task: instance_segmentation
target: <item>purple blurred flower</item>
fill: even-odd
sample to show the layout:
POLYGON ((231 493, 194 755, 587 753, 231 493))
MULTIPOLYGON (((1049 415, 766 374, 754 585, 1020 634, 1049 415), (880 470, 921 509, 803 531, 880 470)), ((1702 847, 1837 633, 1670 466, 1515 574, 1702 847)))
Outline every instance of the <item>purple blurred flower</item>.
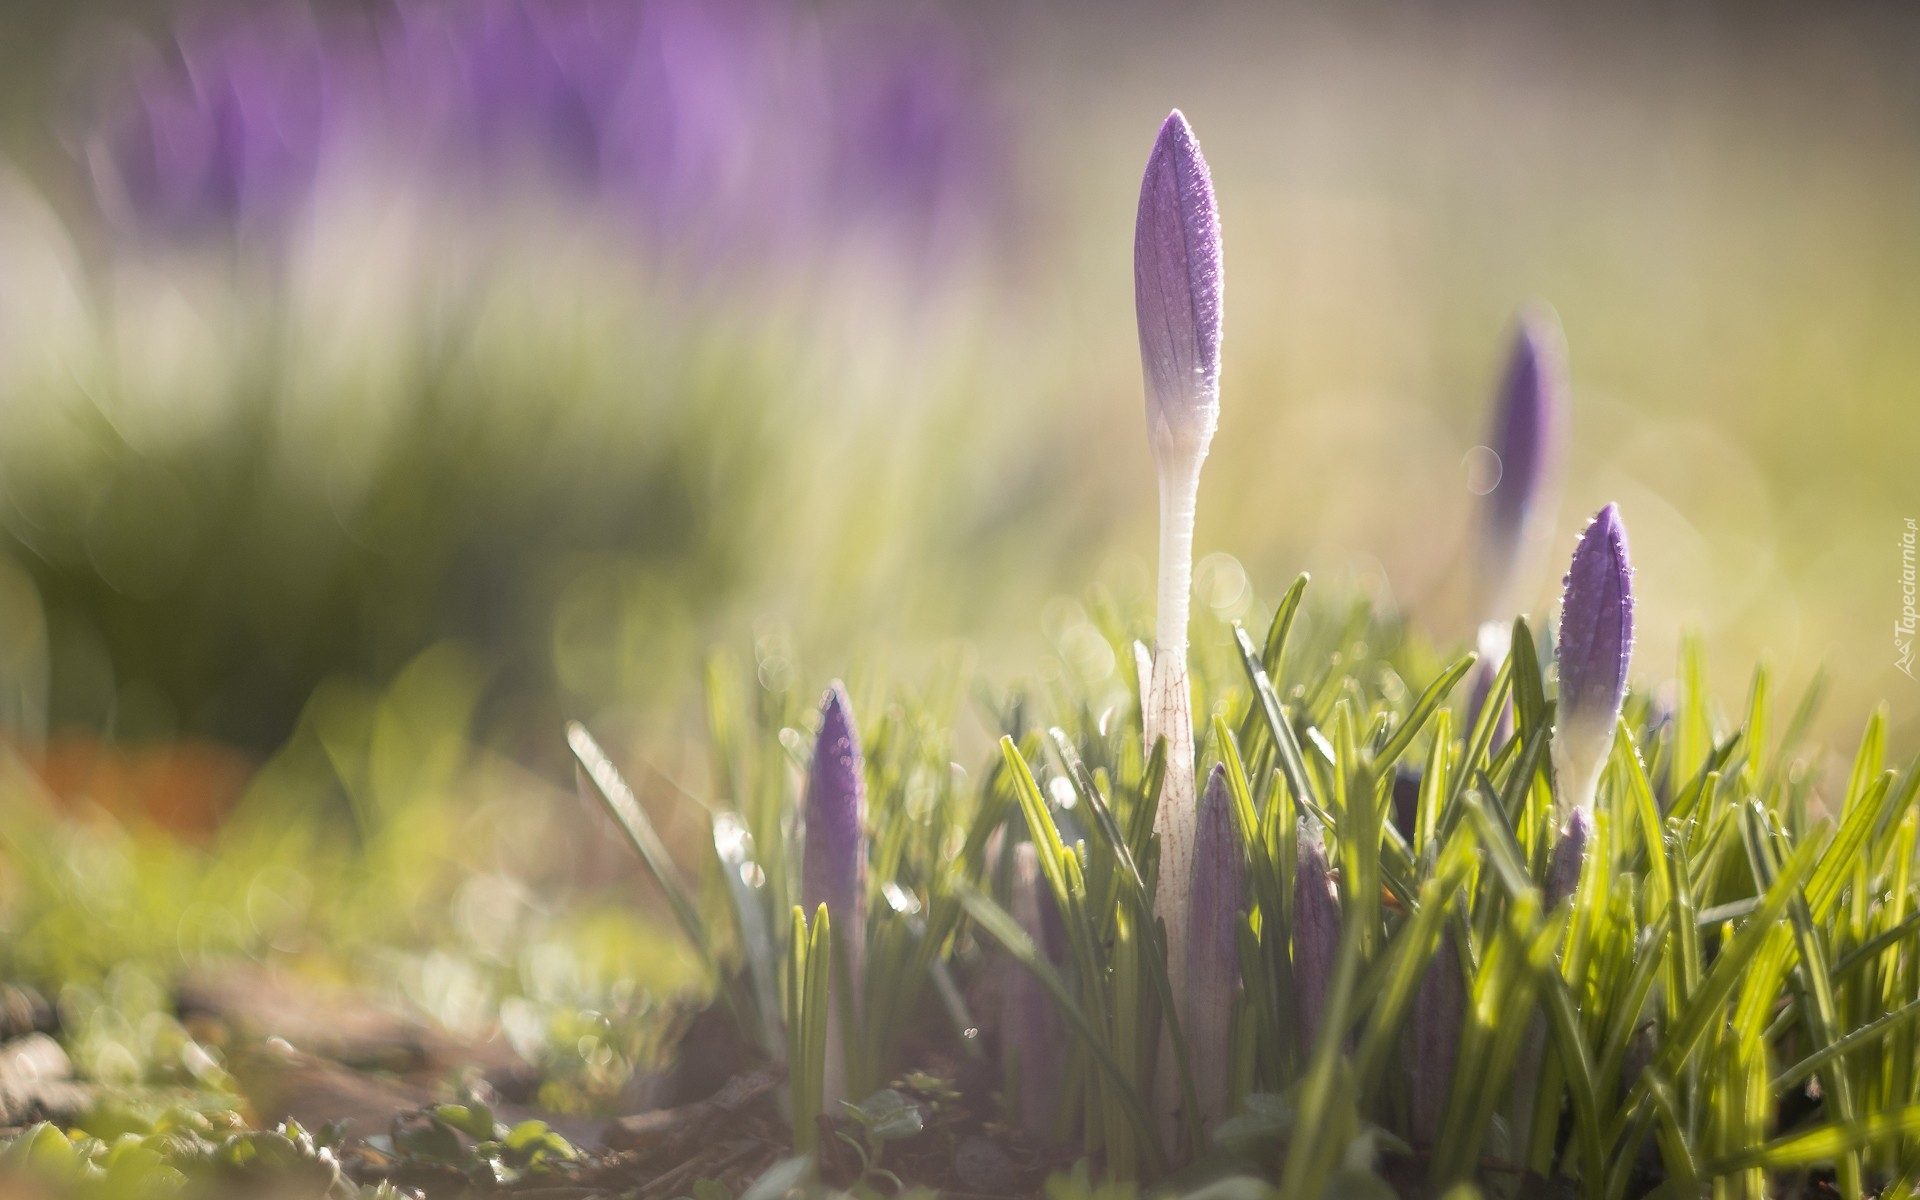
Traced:
POLYGON ((1565 582, 1558 646, 1559 694, 1554 745, 1575 805, 1590 807, 1598 774, 1625 696, 1633 630, 1631 576, 1625 532, 1617 507, 1608 503, 1590 523, 1575 550, 1565 582))
POLYGON ((1293 973, 1302 1050, 1310 1054, 1318 1038, 1340 934, 1340 916, 1336 889, 1332 881, 1319 835, 1303 826, 1298 837, 1294 894, 1293 973))
POLYGON ((1204 456, 1218 420, 1222 278, 1220 230, 1209 169, 1185 117, 1176 108, 1162 124, 1142 180, 1135 234, 1135 300, 1142 360, 1147 383, 1147 423, 1157 456, 1177 448, 1182 454, 1204 456))
POLYGON ((1230 1069, 1231 1014, 1241 980, 1237 931, 1242 917, 1248 911, 1245 855, 1233 817, 1224 765, 1213 766, 1202 801, 1193 859, 1193 896, 1188 933, 1186 974, 1180 986, 1187 999, 1183 1026, 1202 1128, 1209 1127, 1226 1115, 1230 1069))
POLYGON ((1451 924, 1443 925, 1438 947, 1424 974, 1418 990, 1410 1020, 1411 1051, 1409 1065, 1412 1132, 1415 1142, 1429 1145, 1437 1138, 1443 1122, 1457 1058, 1465 1011, 1465 982, 1451 924))
POLYGON ((869 16, 832 19, 771 0, 656 0, 640 5, 614 0, 488 0, 466 6, 420 2, 402 8, 388 43, 402 122, 412 112, 435 128, 427 140, 493 180, 527 172, 623 214, 663 245, 697 257, 804 248, 844 234, 899 233, 902 248, 919 249, 952 211, 989 207, 1005 175, 1004 128, 963 37, 947 26, 869 16))
MULTIPOLYGON (((1001 1030, 1007 1067, 1005 1078, 1016 1094, 1010 1097, 1024 1132, 1037 1143, 1048 1137, 1059 1094, 1063 1032, 1052 999, 1029 971, 1016 968, 1011 971, 1002 998, 1001 1030)), ((1036 848, 1028 841, 1015 847, 1012 878, 1011 913, 1046 958, 1057 964, 1061 950, 1058 917, 1051 894, 1041 883, 1036 848)))
POLYGON ((581 4, 532 4, 509 0, 478 0, 464 4, 423 3, 399 5, 382 38, 382 51, 391 77, 396 115, 417 125, 443 154, 472 155, 493 168, 537 166, 570 183, 599 183, 603 126, 622 85, 631 31, 602 28, 602 6, 581 4))
POLYGON ((802 905, 809 913, 824 902, 833 916, 836 938, 844 933, 852 947, 863 944, 867 862, 866 797, 861 750, 850 704, 842 684, 834 680, 821 701, 821 720, 804 805, 805 839, 802 879, 802 905))
POLYGON ((1498 478, 1485 498, 1481 525, 1480 565, 1485 618, 1506 622, 1517 570, 1552 522, 1566 432, 1569 386, 1567 381, 1564 340, 1556 315, 1549 309, 1541 308, 1522 315, 1501 387, 1489 446, 1498 459, 1498 478))
POLYGON ((413 127, 432 156, 490 179, 535 178, 549 185, 628 206, 637 201, 661 233, 700 217, 702 207, 734 199, 727 192, 728 163, 745 162, 764 126, 779 116, 758 92, 776 47, 774 36, 750 18, 764 6, 660 0, 644 5, 583 0, 484 0, 471 4, 415 3, 400 5, 383 38, 396 121, 413 127))
POLYGON ((992 214, 1005 189, 1004 129, 994 110, 978 61, 955 30, 943 22, 922 14, 906 20, 880 18, 842 36, 844 69, 835 73, 834 103, 836 207, 844 219, 900 221, 905 239, 917 245, 942 240, 971 214, 992 214))
POLYGON ((851 707, 843 686, 837 679, 829 687, 821 703, 821 719, 803 807, 804 837, 801 890, 803 910, 811 913, 824 903, 832 917, 831 932, 837 960, 845 963, 845 974, 833 971, 823 1096, 827 1106, 847 1098, 846 1048, 850 1032, 842 1027, 840 987, 850 987, 857 999, 864 979, 865 913, 867 860, 866 799, 862 754, 851 707))
POLYGON ((960 31, 935 22, 821 13, 768 0, 393 0, 354 38, 316 36, 311 18, 231 12, 182 35, 184 70, 150 72, 138 82, 94 151, 102 198, 150 227, 228 227, 241 212, 307 200, 321 153, 344 141, 347 155, 381 152, 419 183, 489 199, 526 182, 599 206, 687 260, 819 249, 844 237, 882 234, 917 253, 965 217, 979 233, 1005 182, 1005 126, 960 31))
POLYGON ((168 235, 221 232, 271 223, 306 203, 326 149, 337 75, 329 42, 305 10, 290 6, 254 13, 244 22, 195 21, 179 31, 177 62, 142 64, 89 149, 90 166, 104 206, 115 220, 168 235))
MULTIPOLYGON (((1469 692, 1464 718, 1470 728, 1477 722, 1490 697, 1500 664, 1506 658, 1506 648, 1498 646, 1494 623, 1488 622, 1481 626, 1478 639, 1479 659, 1471 672, 1469 692)), ((1512 730, 1512 709, 1510 696, 1502 704, 1494 725, 1492 745, 1497 748, 1510 738, 1512 730)))
POLYGON ((1593 829, 1593 819, 1585 808, 1575 807, 1568 816, 1551 851, 1544 887, 1545 906, 1549 912, 1574 895, 1582 872, 1593 829))

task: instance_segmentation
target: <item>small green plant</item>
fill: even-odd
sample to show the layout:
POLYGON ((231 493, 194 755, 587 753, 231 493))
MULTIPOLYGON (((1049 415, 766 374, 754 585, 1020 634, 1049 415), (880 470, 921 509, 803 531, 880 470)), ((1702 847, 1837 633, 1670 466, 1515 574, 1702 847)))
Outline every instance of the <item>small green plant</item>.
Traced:
POLYGON ((842 1101, 842 1108, 858 1127, 858 1137, 843 1132, 836 1136, 859 1158, 859 1173, 851 1189, 857 1195, 897 1194, 907 1187, 898 1175, 884 1168, 883 1161, 887 1145, 918 1136, 925 1128, 925 1117, 922 1108, 896 1089, 888 1088, 879 1091, 858 1104, 842 1101), (876 1191, 879 1185, 887 1188, 884 1193, 876 1191))

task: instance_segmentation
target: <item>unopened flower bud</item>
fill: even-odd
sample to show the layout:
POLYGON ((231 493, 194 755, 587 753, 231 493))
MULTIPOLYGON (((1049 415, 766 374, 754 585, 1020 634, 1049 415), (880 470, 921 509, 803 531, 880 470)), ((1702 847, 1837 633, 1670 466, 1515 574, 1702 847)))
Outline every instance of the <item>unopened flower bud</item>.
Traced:
POLYGON ((1318 1038, 1340 936, 1339 903, 1320 838, 1303 828, 1298 838, 1294 892, 1293 973, 1302 1049, 1310 1053, 1318 1038))
POLYGON ((1565 582, 1557 652, 1559 687, 1555 734, 1556 765, 1572 805, 1589 809, 1625 695, 1633 635, 1633 599, 1625 531, 1616 505, 1607 504, 1590 523, 1575 550, 1565 582))
POLYGON ((1248 911, 1245 854, 1234 820, 1224 765, 1214 765, 1202 802, 1193 860, 1194 891, 1188 934, 1187 974, 1175 997, 1186 997, 1182 1019, 1202 1127, 1209 1127, 1224 1116, 1231 1068, 1229 1059, 1233 1005, 1240 985, 1238 930, 1242 916, 1248 911))

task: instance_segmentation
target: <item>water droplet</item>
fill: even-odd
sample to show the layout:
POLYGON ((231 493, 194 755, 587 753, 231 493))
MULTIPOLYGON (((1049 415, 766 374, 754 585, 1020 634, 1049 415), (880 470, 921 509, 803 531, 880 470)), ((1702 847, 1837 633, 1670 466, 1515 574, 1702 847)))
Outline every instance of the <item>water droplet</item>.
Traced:
POLYGON ((1497 452, 1486 446, 1480 445, 1472 448, 1463 456, 1462 465, 1465 471, 1468 490, 1473 494, 1483 496, 1492 492, 1498 487, 1503 475, 1503 464, 1497 452))

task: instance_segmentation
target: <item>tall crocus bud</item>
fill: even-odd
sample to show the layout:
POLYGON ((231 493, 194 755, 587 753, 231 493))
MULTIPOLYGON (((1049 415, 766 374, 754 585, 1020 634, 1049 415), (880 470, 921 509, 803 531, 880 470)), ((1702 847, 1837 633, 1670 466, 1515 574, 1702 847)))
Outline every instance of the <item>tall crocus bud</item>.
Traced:
MULTIPOLYGON (((1481 478, 1485 480, 1478 528, 1474 603, 1481 622, 1476 639, 1480 660, 1472 680, 1473 709, 1476 714, 1509 650, 1511 620, 1520 603, 1530 594, 1531 566, 1553 522, 1558 498, 1570 395, 1564 341, 1556 314, 1542 306, 1521 314, 1499 388, 1489 440, 1473 452, 1482 462, 1481 478)), ((1510 712, 1503 711, 1495 736, 1503 739, 1510 731, 1510 712)))
POLYGON ((1411 1051, 1408 1064, 1413 1138, 1417 1144, 1431 1145, 1438 1137, 1445 1115, 1465 1015, 1465 982, 1451 924, 1444 926, 1438 948, 1422 978, 1410 1018, 1411 1051))
POLYGON ((1340 918, 1336 888, 1331 880, 1323 847, 1317 830, 1310 831, 1303 825, 1297 840, 1294 898, 1293 973, 1302 1050, 1310 1054, 1318 1038, 1340 936, 1340 918))
MULTIPOLYGON (((1148 435, 1159 477, 1160 539, 1157 629, 1149 691, 1144 704, 1144 731, 1149 743, 1164 736, 1168 747, 1165 782, 1154 825, 1161 849, 1156 905, 1168 932, 1168 967, 1173 979, 1187 978, 1187 939, 1193 884, 1191 869, 1197 822, 1191 706, 1186 662, 1194 521, 1199 475, 1217 423, 1221 300, 1221 260, 1219 227, 1209 171, 1185 117, 1175 109, 1162 124, 1144 172, 1137 215, 1134 258, 1136 310, 1143 367, 1148 435)), ((1157 1101, 1163 1129, 1171 1130, 1177 1106, 1170 1042, 1162 1040, 1157 1101)), ((1179 1014, 1184 1023, 1189 1005, 1182 999, 1179 1014)))
POLYGON ((1488 444, 1491 487, 1485 493, 1480 522, 1478 562, 1482 618, 1498 622, 1502 635, 1511 617, 1519 571, 1550 529, 1557 503, 1560 468, 1566 434, 1569 388, 1563 336, 1555 313, 1543 307, 1522 315, 1503 376, 1488 444))
POLYGON ((1232 814, 1224 766, 1216 764, 1210 774, 1201 809, 1193 858, 1193 899, 1187 936, 1188 970, 1176 995, 1186 997, 1183 1025, 1202 1128, 1210 1127, 1226 1115, 1230 1072, 1231 1015, 1240 979, 1238 929, 1242 915, 1248 910, 1245 855, 1232 814))
MULTIPOLYGON (((1053 1002, 1033 975, 1022 968, 1011 971, 1002 994, 1002 1035, 1009 1100, 1022 1129, 1035 1143, 1047 1139, 1059 1095, 1064 1037, 1053 1002)), ((1043 955, 1056 961, 1063 937, 1055 931, 1060 922, 1040 876, 1036 848, 1028 841, 1015 847, 1012 878, 1011 913, 1043 955)))
POLYGON ((1199 473, 1217 423, 1221 296, 1220 231, 1208 169, 1184 116, 1176 110, 1163 123, 1148 161, 1141 187, 1135 238, 1136 310, 1145 380, 1147 428, 1159 475, 1161 523, 1157 630, 1150 693, 1145 706, 1146 736, 1168 739, 1167 779, 1154 826, 1162 844, 1157 904, 1169 932, 1170 968, 1177 979, 1185 975, 1184 943, 1192 892, 1190 869, 1197 821, 1187 654, 1193 530, 1199 473))
MULTIPOLYGON (((858 989, 862 974, 867 857, 866 800, 862 756, 851 706, 842 683, 833 681, 822 700, 819 730, 804 807, 805 837, 802 877, 802 900, 805 911, 812 912, 823 902, 830 912, 837 959, 847 965, 844 979, 837 970, 831 987, 858 989)), ((824 1103, 831 1109, 835 1101, 846 1098, 845 1060, 846 1032, 840 1028, 841 998, 836 995, 830 1006, 824 1103)))
POLYGON ((1564 796, 1572 806, 1590 808, 1625 695, 1633 628, 1633 605, 1626 535, 1617 507, 1608 503, 1589 524, 1575 550, 1565 582, 1557 652, 1559 687, 1554 750, 1564 796))
POLYGON ((1587 809, 1577 807, 1572 810, 1562 828, 1550 854, 1544 889, 1546 910, 1551 911, 1574 894, 1578 885, 1593 830, 1593 819, 1587 809))
POLYGON ((1209 170, 1185 117, 1176 109, 1163 122, 1144 173, 1137 216, 1135 248, 1136 311, 1146 386, 1146 413, 1151 444, 1163 465, 1180 458, 1203 458, 1217 423, 1222 275, 1219 225, 1209 170))

